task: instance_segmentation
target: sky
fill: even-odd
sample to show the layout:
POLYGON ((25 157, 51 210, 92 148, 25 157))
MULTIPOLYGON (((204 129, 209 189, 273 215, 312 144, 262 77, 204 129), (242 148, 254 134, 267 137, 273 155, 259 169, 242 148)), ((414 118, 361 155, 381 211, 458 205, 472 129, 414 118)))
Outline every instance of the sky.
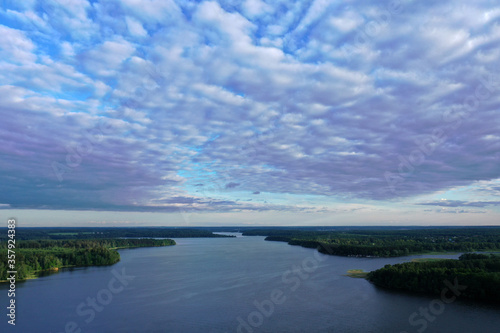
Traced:
POLYGON ((496 1, 298 1, 50 0, 2 0, 0 14, 0 218, 16 217, 19 226, 188 226, 263 225, 500 225, 500 4, 496 1))

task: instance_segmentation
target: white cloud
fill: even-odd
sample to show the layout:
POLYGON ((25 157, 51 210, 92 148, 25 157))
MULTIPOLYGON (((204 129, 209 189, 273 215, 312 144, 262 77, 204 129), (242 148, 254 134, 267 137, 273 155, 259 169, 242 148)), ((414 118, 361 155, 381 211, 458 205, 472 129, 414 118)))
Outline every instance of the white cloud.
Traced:
POLYGON ((248 17, 253 17, 262 15, 270 11, 272 7, 265 3, 264 1, 260 0, 246 0, 243 5, 243 9, 246 15, 250 16, 248 17))
POLYGON ((148 35, 147 31, 144 28, 141 23, 136 20, 132 18, 127 16, 126 19, 127 26, 129 31, 131 35, 136 36, 143 37, 148 35))
POLYGON ((133 15, 145 23, 164 22, 173 23, 168 21, 175 19, 178 15, 180 11, 175 1, 171 0, 122 0, 121 3, 126 9, 129 15, 133 15))
POLYGON ((0 25, 0 52, 1 58, 12 62, 19 63, 27 63, 34 62, 37 57, 34 53, 36 47, 34 43, 28 38, 24 32, 19 30, 0 25))
POLYGON ((130 43, 122 39, 118 39, 116 40, 110 40, 104 42, 93 49, 86 52, 82 57, 82 62, 83 64, 89 72, 102 76, 110 76, 116 74, 116 72, 126 59, 127 59, 132 55, 136 48, 130 43))

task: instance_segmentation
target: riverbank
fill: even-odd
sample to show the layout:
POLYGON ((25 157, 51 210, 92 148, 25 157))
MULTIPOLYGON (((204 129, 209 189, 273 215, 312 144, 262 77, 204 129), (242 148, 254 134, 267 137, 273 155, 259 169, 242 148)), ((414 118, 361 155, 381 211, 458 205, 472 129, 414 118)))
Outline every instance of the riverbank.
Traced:
MULTIPOLYGON (((120 255, 117 250, 129 248, 171 246, 176 245, 175 241, 171 239, 153 239, 144 238, 140 239, 111 239, 77 240, 39 240, 19 241, 15 256, 16 281, 24 281, 37 278, 47 272, 56 271, 65 268, 100 266, 107 266, 115 264, 120 261, 120 255)), ((12 263, 7 261, 7 248, 0 249, 0 254, 4 260, 0 264, 1 282, 8 282, 9 275, 7 272, 13 270, 11 267, 12 263)))

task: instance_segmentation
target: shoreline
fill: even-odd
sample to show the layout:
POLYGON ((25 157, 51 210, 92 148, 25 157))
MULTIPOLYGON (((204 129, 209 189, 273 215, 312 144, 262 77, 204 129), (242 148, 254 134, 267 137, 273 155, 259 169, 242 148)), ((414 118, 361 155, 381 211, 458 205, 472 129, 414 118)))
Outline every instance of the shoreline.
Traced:
MULTIPOLYGON (((118 263, 121 259, 120 255, 118 259, 115 263, 103 265, 66 265, 40 270, 35 271, 29 274, 26 278, 20 279, 16 278, 15 282, 22 282, 37 279, 42 277, 43 273, 47 273, 51 272, 56 273, 63 269, 68 268, 99 267, 116 265, 114 264, 118 263)), ((172 246, 176 245, 175 240, 173 244, 154 246, 128 246, 107 248, 112 251, 116 251, 119 256, 118 250, 125 249, 131 249, 151 247, 165 247, 172 246)), ((9 283, 9 280, 0 280, 0 283, 9 283)), ((17 277, 17 272, 16 275, 17 277)))
MULTIPOLYGON (((294 246, 300 246, 306 248, 312 248, 321 253, 328 255, 344 257, 363 258, 398 258, 419 255, 457 255, 465 253, 500 253, 500 250, 496 249, 465 251, 467 250, 459 251, 436 251, 416 252, 395 256, 364 255, 354 254, 349 254, 345 255, 339 254, 328 253, 328 251, 323 244, 319 241, 306 241, 302 243, 291 243, 295 239, 267 239, 269 237, 274 237, 272 236, 266 236, 265 240, 268 241, 283 242, 289 245, 294 246), (313 242, 315 246, 309 246, 313 243, 305 243, 307 242, 313 242), (320 251, 321 248, 324 251, 320 251)), ((301 241, 299 238, 294 241, 301 241)))

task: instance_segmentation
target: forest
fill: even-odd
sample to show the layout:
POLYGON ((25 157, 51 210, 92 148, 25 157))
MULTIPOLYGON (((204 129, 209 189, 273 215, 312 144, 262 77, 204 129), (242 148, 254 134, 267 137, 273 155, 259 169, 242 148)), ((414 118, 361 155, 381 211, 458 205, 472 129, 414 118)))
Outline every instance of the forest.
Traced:
POLYGON ((380 269, 368 273, 367 279, 379 287, 412 292, 439 295, 448 299, 453 295, 451 291, 457 296, 463 298, 500 303, 500 256, 491 254, 476 254, 471 253, 461 255, 458 260, 451 259, 423 262, 409 262, 392 265, 387 265, 380 269))
MULTIPOLYGON (((123 248, 160 246, 166 246, 175 245, 175 241, 170 239, 91 239, 50 240, 45 239, 41 240, 16 240, 15 244, 15 269, 17 272, 16 280, 21 280, 36 277, 40 272, 50 270, 57 270, 64 267, 98 266, 107 265, 112 265, 120 260, 120 256, 116 249, 123 248)), ((9 253, 7 241, 0 241, 0 255, 2 259, 0 262, 0 281, 6 280, 8 276, 7 272, 10 264, 14 263, 9 261, 12 257, 12 249, 9 253)))
MULTIPOLYGON (((15 233, 15 265, 18 280, 36 277, 40 272, 68 267, 112 265, 120 260, 120 256, 116 249, 125 248, 175 245, 175 241, 171 239, 153 239, 157 238, 185 238, 202 237, 206 238, 221 237, 235 237, 226 235, 214 234, 211 230, 197 228, 141 227, 17 227, 15 233)), ((5 280, 7 276, 9 257, 7 241, 12 235, 7 232, 7 228, 1 228, 5 231, 0 233, 0 281, 5 280)))
MULTIPOLYGON (((133 238, 193 238, 202 237, 206 238, 219 237, 234 237, 225 235, 215 234, 211 231, 197 228, 179 228, 157 227, 16 227, 16 239, 20 240, 63 239, 88 239, 105 238, 105 239, 126 237, 133 238)), ((0 241, 7 239, 7 228, 0 228, 0 241)))
POLYGON ((320 231, 289 229, 256 229, 243 231, 243 235, 248 236, 256 235, 265 236, 267 241, 279 241, 286 242, 291 245, 298 245, 310 248, 317 248, 320 252, 333 255, 365 257, 394 257, 426 253, 493 251, 500 251, 500 227, 464 227, 462 228, 411 229, 405 230, 378 230, 358 229, 338 231, 320 231))

